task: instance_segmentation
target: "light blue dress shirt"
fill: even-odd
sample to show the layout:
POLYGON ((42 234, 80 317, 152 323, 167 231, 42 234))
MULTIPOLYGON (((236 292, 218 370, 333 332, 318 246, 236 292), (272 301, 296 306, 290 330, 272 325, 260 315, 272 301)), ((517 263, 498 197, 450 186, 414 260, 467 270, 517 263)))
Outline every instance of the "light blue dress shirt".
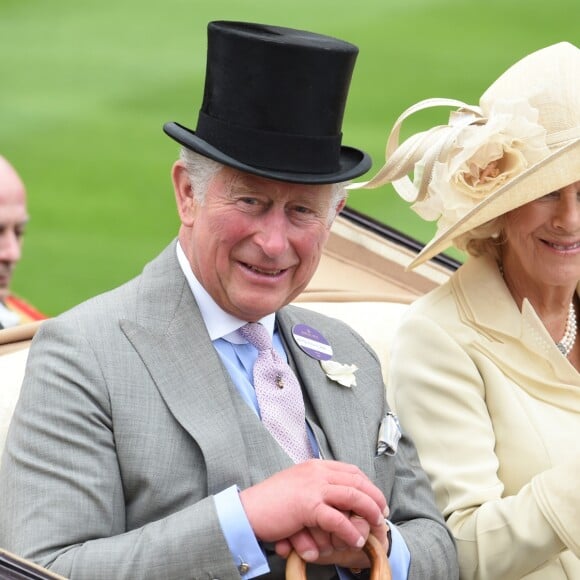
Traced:
MULTIPOLYGON (((237 330, 247 323, 222 310, 194 276, 187 259, 178 241, 176 248, 178 261, 197 303, 211 340, 242 398, 259 417, 259 407, 253 385, 253 368, 257 355, 257 350, 242 337, 237 330)), ((254 534, 240 501, 237 486, 232 486, 214 496, 217 513, 227 543, 242 578, 247 580, 269 572, 267 560, 254 534)), ((395 525, 389 522, 392 538, 392 545, 389 560, 394 580, 407 580, 410 561, 410 554, 405 542, 395 525)), ((275 314, 271 314, 260 320, 273 338, 273 346, 282 357, 287 360, 280 336, 274 331, 275 314)), ((307 425, 308 434, 315 456, 319 456, 319 450, 311 428, 307 425)), ((349 572, 337 567, 340 578, 353 578, 349 572)))

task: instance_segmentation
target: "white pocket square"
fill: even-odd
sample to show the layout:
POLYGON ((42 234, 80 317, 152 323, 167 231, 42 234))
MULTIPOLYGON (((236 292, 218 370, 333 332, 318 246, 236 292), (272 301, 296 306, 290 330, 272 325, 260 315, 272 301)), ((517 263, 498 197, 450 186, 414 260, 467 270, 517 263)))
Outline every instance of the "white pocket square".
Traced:
POLYGON ((391 456, 395 455, 401 435, 401 431, 399 422, 395 414, 390 411, 382 418, 379 430, 377 448, 377 456, 382 455, 386 455, 391 456))

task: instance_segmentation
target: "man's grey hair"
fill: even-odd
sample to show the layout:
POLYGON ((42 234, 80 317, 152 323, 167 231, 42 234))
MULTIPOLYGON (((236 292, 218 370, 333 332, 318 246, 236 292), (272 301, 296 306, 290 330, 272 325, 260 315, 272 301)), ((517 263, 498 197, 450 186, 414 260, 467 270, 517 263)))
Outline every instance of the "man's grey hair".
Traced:
POLYGON ((184 164, 186 168, 195 200, 202 206, 205 201, 205 196, 210 182, 213 178, 224 166, 220 163, 184 147, 182 147, 180 153, 180 159, 184 164))
MULTIPOLYGON (((180 158, 186 167, 195 200, 202 206, 205 201, 206 192, 211 181, 225 166, 225 165, 202 155, 183 146, 180 152, 180 158)), ((333 222, 337 214, 337 208, 340 203, 347 198, 347 193, 346 186, 348 182, 332 184, 330 208, 328 218, 329 225, 333 222)))

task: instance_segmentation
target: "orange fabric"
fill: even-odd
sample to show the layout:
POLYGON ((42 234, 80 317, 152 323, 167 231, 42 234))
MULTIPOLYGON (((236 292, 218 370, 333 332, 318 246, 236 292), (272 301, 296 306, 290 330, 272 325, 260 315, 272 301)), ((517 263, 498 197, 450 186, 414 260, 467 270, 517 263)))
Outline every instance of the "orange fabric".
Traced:
POLYGON ((9 295, 5 300, 5 305, 12 311, 19 315, 22 324, 34 321, 46 319, 48 317, 22 299, 13 295, 9 295))

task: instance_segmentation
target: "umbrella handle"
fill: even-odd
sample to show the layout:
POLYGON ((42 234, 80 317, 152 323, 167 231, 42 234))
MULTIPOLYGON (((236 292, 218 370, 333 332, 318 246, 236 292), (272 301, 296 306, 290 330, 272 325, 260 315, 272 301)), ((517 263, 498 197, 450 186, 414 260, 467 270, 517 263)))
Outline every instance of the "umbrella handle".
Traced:
MULTIPOLYGON (((392 576, 390 566, 384 548, 374 535, 370 534, 363 548, 363 549, 368 556, 371 562, 371 567, 370 580, 391 580, 392 576)), ((296 551, 292 551, 288 557, 286 565, 286 580, 306 580, 306 562, 300 558, 296 551)))

